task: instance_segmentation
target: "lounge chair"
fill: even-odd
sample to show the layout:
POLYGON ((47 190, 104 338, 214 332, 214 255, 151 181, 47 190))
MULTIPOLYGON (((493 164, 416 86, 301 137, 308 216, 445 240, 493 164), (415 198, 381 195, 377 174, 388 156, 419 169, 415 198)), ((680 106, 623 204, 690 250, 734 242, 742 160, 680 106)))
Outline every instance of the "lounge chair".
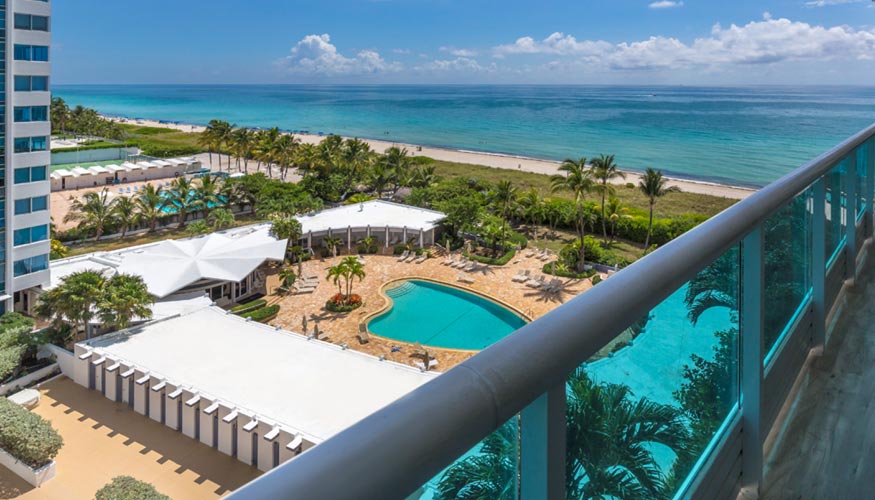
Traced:
POLYGON ((427 369, 425 365, 422 361, 417 360, 412 362, 412 364, 423 372, 427 371, 427 369))
POLYGON ((293 287, 296 293, 311 293, 315 291, 316 287, 308 286, 302 286, 296 283, 293 286, 293 287))
POLYGON ((139 190, 139 186, 134 186, 133 189, 134 192, 138 192, 139 190))
POLYGON ((442 261, 442 265, 446 265, 451 266, 455 265, 456 261, 455 262, 455 257, 451 255, 448 255, 447 259, 443 262, 442 261))
POLYGON ((530 271, 528 270, 523 270, 525 271, 521 271, 514 276, 512 277, 512 281, 516 282, 521 283, 528 281, 530 277, 530 271))
POLYGON ((359 326, 358 338, 361 343, 365 344, 369 342, 369 333, 367 327, 364 323, 360 323, 359 326))
POLYGON ((468 260, 463 258, 464 259, 460 259, 458 263, 453 266, 454 267, 458 269, 461 269, 467 266, 468 264, 468 260))
POLYGON ((405 250, 397 259, 398 262, 404 261, 410 255, 410 251, 409 250, 405 250))
POLYGON ((529 280, 524 284, 528 287, 533 288, 540 288, 544 286, 546 282, 544 277, 543 275, 538 278, 529 280))
POLYGON ((119 188, 119 193, 122 194, 124 194, 124 188, 119 187, 121 188, 119 188))
POLYGON ((536 251, 536 249, 531 249, 525 253, 525 257, 529 258, 535 255, 536 251))
POLYGON ((424 262, 424 261, 428 259, 428 255, 424 253, 414 261, 416 264, 420 264, 424 262))
POLYGON ((545 249, 543 254, 540 258, 539 256, 539 260, 546 261, 550 259, 552 255, 550 251, 545 249))
POLYGON ((411 252, 411 254, 402 262, 409 263, 410 263, 414 261, 417 257, 415 252, 411 252))
POLYGON ((365 257, 360 254, 356 256, 356 258, 361 264, 365 264, 365 257))
POLYGON ((474 261, 469 261, 469 263, 462 269, 466 272, 469 272, 474 271, 477 267, 477 263, 474 261))
POLYGON ((131 187, 129 186, 127 187, 125 192, 127 193, 131 193, 131 187))
POLYGON ((470 277, 460 273, 458 276, 458 281, 460 281, 464 283, 471 284, 475 283, 474 279, 470 277))
POLYGON ((438 360, 436 359, 430 359, 428 365, 428 369, 429 371, 437 368, 438 366, 438 360))

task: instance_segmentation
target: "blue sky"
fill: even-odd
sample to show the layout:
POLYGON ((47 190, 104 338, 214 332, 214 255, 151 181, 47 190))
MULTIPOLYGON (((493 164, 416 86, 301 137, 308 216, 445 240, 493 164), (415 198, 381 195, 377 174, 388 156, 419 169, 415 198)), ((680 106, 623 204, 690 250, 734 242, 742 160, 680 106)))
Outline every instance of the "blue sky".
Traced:
POLYGON ((53 1, 53 76, 56 84, 89 83, 492 83, 839 84, 872 84, 875 80, 875 4, 868 0, 635 0, 495 1, 473 0, 283 0, 150 0, 53 1))

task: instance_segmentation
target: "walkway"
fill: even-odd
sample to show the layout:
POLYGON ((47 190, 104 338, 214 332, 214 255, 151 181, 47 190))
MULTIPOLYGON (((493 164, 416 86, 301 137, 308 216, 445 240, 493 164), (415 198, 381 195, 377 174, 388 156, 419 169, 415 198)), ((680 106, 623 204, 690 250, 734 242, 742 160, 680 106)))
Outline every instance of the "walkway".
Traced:
POLYGON ((258 476, 261 472, 130 410, 126 405, 112 402, 93 391, 89 391, 66 378, 58 378, 42 386, 43 398, 35 412, 50 420, 63 437, 65 445, 57 457, 57 476, 37 490, 4 468, 0 466, 0 499, 52 500, 91 499, 97 490, 116 476, 129 475, 152 484, 161 492, 176 500, 219 498, 258 476))
POLYGON ((830 344, 832 351, 813 361, 811 371, 806 384, 800 393, 784 432, 767 461, 764 498, 801 500, 830 498, 841 499, 874 498, 873 479, 875 472, 875 395, 875 278, 875 267, 872 257, 855 289, 848 295, 847 312, 835 329, 830 344))

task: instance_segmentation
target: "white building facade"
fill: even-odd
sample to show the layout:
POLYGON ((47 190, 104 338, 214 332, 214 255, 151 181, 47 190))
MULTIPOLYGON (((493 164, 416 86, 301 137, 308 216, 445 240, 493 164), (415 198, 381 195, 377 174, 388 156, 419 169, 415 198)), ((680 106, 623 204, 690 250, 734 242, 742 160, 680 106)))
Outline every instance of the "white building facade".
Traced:
POLYGON ((51 130, 49 112, 51 96, 49 89, 50 63, 50 3, 46 0, 7 0, 0 8, 4 16, 3 44, 4 68, 3 138, 4 152, 2 156, 3 193, 2 226, 4 244, 0 282, 0 296, 3 300, 3 310, 10 310, 28 297, 19 291, 50 282, 49 264, 50 242, 49 180, 50 160, 49 141, 51 130))

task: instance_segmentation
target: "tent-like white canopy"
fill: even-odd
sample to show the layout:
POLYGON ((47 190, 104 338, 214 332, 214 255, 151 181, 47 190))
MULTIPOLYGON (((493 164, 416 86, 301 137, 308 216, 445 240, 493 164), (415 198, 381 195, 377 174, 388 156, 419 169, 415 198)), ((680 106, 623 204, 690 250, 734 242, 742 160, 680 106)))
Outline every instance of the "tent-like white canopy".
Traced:
POLYGON ((362 203, 347 205, 311 214, 296 217, 302 226, 303 234, 310 232, 317 233, 327 231, 331 229, 335 231, 345 230, 349 227, 356 228, 370 227, 375 228, 385 227, 414 229, 420 231, 427 231, 436 227, 446 216, 441 212, 410 206, 379 200, 374 200, 362 203))
POLYGON ((112 164, 111 165, 107 165, 105 168, 111 172, 118 172, 125 171, 129 170, 129 169, 123 166, 112 164))
POLYGON ((102 166, 96 165, 98 166, 92 166, 87 169, 88 170, 93 174, 97 174, 110 173, 110 170, 102 166))
POLYGON ((214 233, 201 237, 179 240, 166 240, 138 251, 124 253, 119 269, 120 273, 136 274, 142 276, 148 287, 150 293, 160 298, 164 297, 201 280, 241 281, 267 260, 281 261, 284 257, 286 242, 272 237, 269 233, 269 224, 245 232, 228 234, 214 233))
POLYGON ((67 177, 71 177, 75 175, 74 174, 68 170, 64 169, 57 169, 52 172, 51 176, 57 178, 67 177))
POLYGON ((74 176, 91 175, 92 175, 92 171, 91 173, 88 169, 81 167, 76 167, 72 169, 72 173, 74 176))
POLYGON ((167 160, 165 160, 169 163, 174 166, 181 166, 186 165, 189 163, 180 159, 172 158, 167 160))
POLYGON ((160 168, 159 166, 154 163, 146 161, 147 162, 140 162, 138 165, 144 170, 152 168, 160 168))
POLYGON ((153 160, 152 163, 160 167, 166 167, 173 166, 173 164, 172 164, 167 161, 162 160, 158 159, 160 160, 153 160))
POLYGON ((130 171, 133 170, 138 170, 142 169, 140 165, 135 163, 130 162, 126 162, 121 165, 130 171))

